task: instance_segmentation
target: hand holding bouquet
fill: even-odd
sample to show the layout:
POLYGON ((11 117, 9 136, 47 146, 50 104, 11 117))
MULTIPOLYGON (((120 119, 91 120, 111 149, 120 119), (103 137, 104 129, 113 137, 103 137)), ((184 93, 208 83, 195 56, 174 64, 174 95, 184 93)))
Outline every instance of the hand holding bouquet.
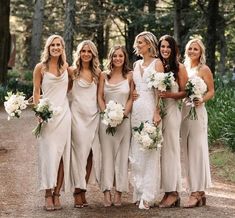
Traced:
POLYGON ((160 91, 164 91, 171 90, 171 87, 174 85, 175 81, 174 74, 172 72, 166 73, 160 73, 153 71, 151 71, 148 76, 147 79, 148 88, 155 88, 159 90, 160 91))
POLYGON ((18 92, 15 94, 14 94, 11 92, 7 92, 7 96, 5 96, 6 102, 5 100, 4 105, 5 109, 9 116, 8 115, 8 120, 12 119, 11 118, 11 117, 15 117, 19 118, 21 114, 22 110, 26 109, 27 107, 27 100, 25 100, 25 96, 23 92, 18 92))
POLYGON ((122 105, 115 102, 111 100, 111 101, 108 102, 108 104, 106 104, 106 108, 103 113, 102 111, 101 113, 102 123, 103 123, 108 126, 106 130, 107 135, 108 134, 112 134, 112 137, 115 133, 118 125, 121 124, 124 118, 128 118, 124 116, 124 108, 122 105))
MULTIPOLYGON (((166 73, 158 73, 154 71, 151 71, 148 76, 147 78, 147 82, 148 88, 154 88, 161 92, 171 90, 172 86, 175 84, 175 80, 174 75, 172 72, 166 73)), ((161 98, 159 100, 160 107, 160 111, 161 117, 164 117, 166 115, 164 102, 163 102, 161 98)))
POLYGON ((32 131, 35 136, 38 137, 40 136, 41 131, 43 124, 43 123, 47 123, 48 121, 52 119, 52 117, 59 114, 61 110, 61 108, 59 107, 55 107, 50 103, 49 99, 45 98, 44 99, 40 99, 38 104, 33 108, 33 110, 35 113, 36 117, 40 118, 39 119, 39 122, 36 128, 32 131))
POLYGON ((141 122, 140 126, 139 127, 135 127, 133 128, 134 132, 134 137, 136 140, 141 146, 141 150, 150 150, 157 149, 163 146, 162 145, 163 139, 161 129, 150 123, 146 121, 145 123, 141 122))
POLYGON ((187 99, 185 100, 186 104, 191 106, 189 113, 189 115, 188 115, 191 120, 196 120, 198 119, 196 111, 194 102, 196 99, 201 100, 203 96, 207 90, 207 87, 203 79, 202 79, 198 76, 194 76, 193 78, 189 79, 187 83, 186 82, 185 92, 186 90, 187 99))

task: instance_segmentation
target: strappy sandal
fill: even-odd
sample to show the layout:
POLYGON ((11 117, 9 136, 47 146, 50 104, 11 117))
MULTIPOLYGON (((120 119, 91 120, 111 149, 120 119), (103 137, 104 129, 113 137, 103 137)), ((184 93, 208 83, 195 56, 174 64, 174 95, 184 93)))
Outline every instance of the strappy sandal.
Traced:
POLYGON ((200 192, 192 192, 187 203, 184 206, 184 208, 191 208, 198 207, 202 206, 206 204, 206 199, 205 194, 203 197, 200 192))
POLYGON ((206 196, 204 191, 200 191, 199 193, 200 193, 202 200, 202 206, 205 206, 206 204, 206 196))
POLYGON ((82 190, 81 192, 81 196, 83 204, 84 207, 88 207, 88 203, 85 196, 86 190, 82 190))
POLYGON ((170 192, 163 203, 159 204, 159 208, 167 208, 176 207, 180 207, 180 198, 178 192, 174 191, 175 192, 170 192), (168 201, 169 197, 170 198, 173 197, 175 198, 169 202, 168 201))
MULTIPOLYGON (((43 206, 44 210, 49 211, 54 211, 55 207, 54 209, 54 205, 47 205, 46 202, 44 208, 43 206)), ((53 196, 50 192, 49 194, 45 194, 45 201, 47 201, 47 198, 52 198, 52 204, 53 202, 53 196)))
POLYGON ((58 194, 54 192, 53 194, 53 198, 54 208, 56 210, 61 210, 62 208, 62 207, 59 200, 60 194, 58 194), (58 198, 58 202, 60 203, 56 204, 55 203, 55 198, 58 198))
POLYGON ((82 191, 77 191, 79 192, 75 192, 73 193, 74 199, 74 207, 77 208, 83 208, 84 207, 81 195, 82 191), (80 203, 77 203, 77 199, 79 202, 80 203))
POLYGON ((165 192, 165 193, 162 199, 158 204, 157 206, 162 205, 160 204, 164 204, 164 202, 165 202, 167 198, 170 193, 171 192, 165 192))

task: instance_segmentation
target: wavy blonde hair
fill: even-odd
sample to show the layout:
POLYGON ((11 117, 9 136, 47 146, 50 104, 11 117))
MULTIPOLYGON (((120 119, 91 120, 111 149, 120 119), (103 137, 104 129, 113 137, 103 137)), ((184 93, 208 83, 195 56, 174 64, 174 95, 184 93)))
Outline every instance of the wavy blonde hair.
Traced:
POLYGON ((157 57, 158 55, 158 51, 157 49, 158 45, 158 41, 156 37, 153 33, 146 31, 144 31, 140 33, 135 37, 134 45, 133 46, 135 54, 140 55, 138 52, 137 47, 137 41, 139 37, 143 37, 146 43, 150 45, 151 46, 149 50, 151 57, 157 57))
POLYGON ((186 67, 191 67, 191 61, 188 55, 188 51, 191 44, 193 43, 197 43, 199 45, 201 53, 199 62, 198 67, 198 69, 202 66, 206 64, 206 58, 205 47, 202 41, 198 38, 194 38, 194 39, 189 40, 185 47, 185 55, 184 53, 185 58, 184 63, 186 67))
POLYGON ((75 78, 77 78, 79 75, 82 68, 82 65, 81 54, 80 54, 82 50, 85 45, 88 45, 92 53, 92 59, 90 63, 90 69, 92 73, 92 75, 96 82, 98 82, 99 74, 99 66, 100 64, 98 56, 98 52, 97 48, 94 43, 90 40, 83 40, 77 47, 77 49, 74 56, 74 61, 73 65, 76 66, 76 69, 74 73, 75 78))
MULTIPOLYGON (((125 79, 126 77, 126 76, 130 70, 129 65, 129 61, 128 54, 125 47, 121 45, 116 45, 111 48, 109 53, 108 56, 107 69, 111 72, 113 69, 113 58, 114 54, 117 50, 121 49, 122 53, 123 51, 124 57, 124 61, 122 69, 122 74, 125 79)), ((110 78, 110 75, 108 75, 108 78, 110 78)))
POLYGON ((41 56, 41 61, 45 68, 48 69, 48 64, 50 59, 50 55, 49 48, 53 41, 54 40, 57 38, 61 40, 60 41, 62 45, 63 49, 62 53, 59 57, 58 63, 57 63, 59 71, 60 70, 61 70, 66 62, 65 45, 65 43, 63 39, 60 35, 54 35, 56 34, 49 36, 45 44, 44 49, 41 56))

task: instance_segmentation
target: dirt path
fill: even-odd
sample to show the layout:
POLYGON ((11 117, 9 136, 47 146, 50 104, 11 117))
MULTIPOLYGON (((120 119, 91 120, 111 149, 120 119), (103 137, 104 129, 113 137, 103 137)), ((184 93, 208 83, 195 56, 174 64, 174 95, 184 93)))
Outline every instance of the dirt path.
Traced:
MULTIPOLYGON (((25 111, 23 119, 7 121, 7 116, 3 108, 0 108, 0 148, 5 146, 6 150, 0 150, 0 217, 71 217, 88 217, 92 218, 107 217, 128 217, 132 218, 145 217, 218 217, 235 217, 235 185, 227 184, 214 180, 214 188, 208 191, 207 206, 205 207, 190 209, 177 208, 165 209, 154 208, 146 211, 138 210, 131 202, 131 192, 124 195, 123 206, 119 207, 104 208, 102 204, 103 197, 97 186, 91 184, 88 188, 88 196, 89 208, 77 209, 73 208, 73 200, 72 193, 62 193, 63 211, 46 212, 41 208, 44 202, 43 193, 37 191, 37 149, 35 145, 35 140, 31 132, 36 123, 33 117, 33 113, 29 110, 25 111)), ((186 194, 182 193, 182 203, 186 198, 186 194)))

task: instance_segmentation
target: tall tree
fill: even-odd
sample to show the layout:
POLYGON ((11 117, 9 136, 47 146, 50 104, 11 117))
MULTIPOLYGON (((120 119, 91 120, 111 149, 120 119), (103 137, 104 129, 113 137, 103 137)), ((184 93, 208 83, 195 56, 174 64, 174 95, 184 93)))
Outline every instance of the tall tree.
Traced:
POLYGON ((203 10, 206 20, 206 28, 207 26, 206 35, 206 48, 207 52, 206 53, 207 59, 207 63, 211 70, 214 75, 215 69, 215 56, 217 40, 217 29, 219 14, 219 0, 209 0, 207 6, 204 5, 206 5, 204 1, 205 0, 198 0, 198 3, 202 10, 203 10))
POLYGON ((35 2, 34 11, 33 24, 32 31, 31 46, 30 59, 31 57, 30 64, 30 69, 33 69, 37 62, 39 62, 41 50, 42 34, 43 30, 43 26, 44 8, 44 0, 36 0, 35 2))
POLYGON ((5 84, 6 82, 7 71, 8 67, 8 63, 10 51, 10 31, 9 26, 10 6, 10 0, 0 0, 0 15, 1 19, 0 26, 0 84, 5 84))
POLYGON ((64 36, 66 51, 67 61, 71 66, 73 59, 72 55, 73 53, 73 45, 75 26, 75 10, 76 0, 68 0, 66 1, 65 18, 64 36))
POLYGON ((215 69, 215 54, 216 50, 217 32, 217 28, 219 7, 219 0, 209 0, 208 6, 207 21, 207 39, 206 43, 207 51, 207 62, 210 68, 214 75, 215 69))
POLYGON ((178 45, 181 55, 183 55, 184 51, 184 47, 186 42, 188 39, 188 34, 190 33, 189 29, 191 25, 191 18, 189 14, 189 13, 192 14, 192 10, 190 10, 190 1, 186 0, 174 0, 174 37, 178 44, 178 45), (184 18, 187 17, 187 19, 184 18))

